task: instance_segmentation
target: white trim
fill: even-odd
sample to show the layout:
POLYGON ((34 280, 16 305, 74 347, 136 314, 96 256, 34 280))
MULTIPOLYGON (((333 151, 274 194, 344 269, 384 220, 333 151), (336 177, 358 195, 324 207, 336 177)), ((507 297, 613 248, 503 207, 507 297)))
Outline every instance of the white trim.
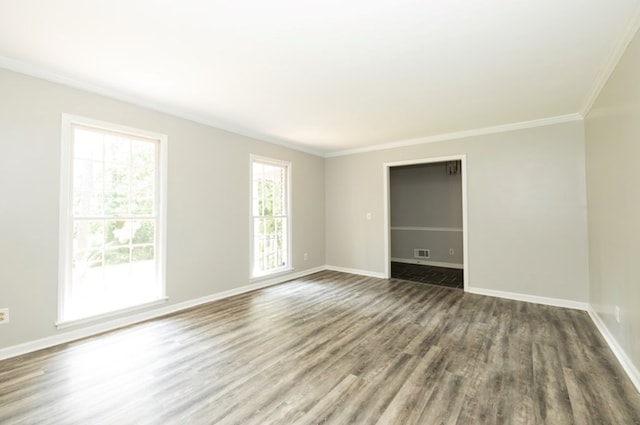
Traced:
POLYGON ((615 337, 611 333, 591 304, 588 304, 588 308, 587 311, 593 322, 605 340, 611 350, 621 365, 638 392, 640 392, 640 372, 627 355, 625 351, 618 343, 615 337))
POLYGON ((326 265, 314 268, 305 270, 300 272, 247 285, 199 298, 143 312, 133 315, 112 320, 106 322, 85 327, 32 341, 0 349, 0 360, 17 356, 58 345, 138 323, 174 313, 210 302, 238 295, 306 276, 326 269, 326 265))
POLYGON ((71 214, 71 210, 73 203, 71 186, 72 187, 71 177, 72 175, 71 128, 74 116, 63 113, 61 125, 61 136, 60 175, 59 220, 58 249, 57 313, 56 314, 58 323, 65 308, 65 292, 64 287, 67 277, 71 275, 69 268, 70 261, 66 260, 71 258, 71 245, 72 231, 69 226, 70 222, 69 218, 71 214), (66 202, 62 201, 66 196, 66 202))
POLYGON ((462 228, 435 227, 420 227, 398 226, 392 226, 389 230, 396 231, 421 231, 444 232, 463 232, 462 228))
POLYGON ((102 96, 173 116, 221 130, 230 132, 248 137, 257 140, 277 145, 316 156, 323 157, 323 153, 314 149, 306 147, 293 141, 284 140, 232 123, 192 113, 182 109, 152 101, 116 90, 93 84, 61 74, 53 72, 37 66, 6 57, 0 56, 0 67, 12 71, 102 96))
POLYGON ((357 269, 336 266, 326 265, 325 270, 333 271, 352 274, 360 275, 370 277, 385 279, 388 277, 383 273, 357 269))
POLYGON ((161 282, 161 297, 167 298, 166 285, 167 247, 167 240, 168 206, 169 202, 168 197, 168 146, 169 142, 168 135, 159 134, 160 138, 159 155, 159 169, 157 173, 159 182, 158 187, 158 202, 159 210, 158 212, 160 219, 157 238, 158 240, 156 244, 159 251, 157 255, 159 264, 157 264, 158 278, 161 282))
POLYGON ((441 267, 459 269, 463 270, 465 265, 458 263, 453 263, 436 261, 420 259, 410 259, 394 257, 390 257, 392 262, 396 262, 410 264, 428 265, 429 266, 441 267))
POLYGON ((495 126, 441 134, 374 145, 325 153, 324 158, 343 156, 348 155, 389 149, 443 141, 493 134, 558 124, 583 120, 583 116, 577 113, 563 115, 550 117, 495 126))
POLYGON ((586 117, 591 110, 598 97, 623 56, 628 46, 640 28, 640 6, 636 6, 636 10, 625 29, 621 34, 612 52, 597 78, 591 90, 584 100, 580 109, 582 116, 586 117))
POLYGON ((288 268, 278 269, 269 273, 260 275, 252 276, 250 275, 248 278, 250 283, 255 283, 274 278, 293 272, 295 269, 291 267, 286 267, 288 268))
POLYGON ((168 297, 164 297, 159 299, 150 301, 145 303, 123 308, 105 313, 88 317, 55 323, 56 329, 62 329, 86 325, 109 319, 114 317, 131 313, 164 304, 168 301, 168 297))
POLYGON ((390 263, 391 259, 390 248, 390 235, 391 231, 390 220, 390 167, 441 162, 454 161, 458 160, 461 161, 462 204, 463 254, 463 272, 464 290, 468 290, 470 279, 469 255, 468 232, 469 234, 468 219, 467 168, 467 160, 465 154, 449 156, 417 159, 383 163, 383 219, 384 233, 383 237, 384 261, 384 278, 390 278, 390 263))
POLYGON ((467 287, 467 292, 474 294, 482 295, 532 303, 566 308, 586 311, 588 303, 570 300, 553 298, 517 293, 482 288, 474 287, 467 287))

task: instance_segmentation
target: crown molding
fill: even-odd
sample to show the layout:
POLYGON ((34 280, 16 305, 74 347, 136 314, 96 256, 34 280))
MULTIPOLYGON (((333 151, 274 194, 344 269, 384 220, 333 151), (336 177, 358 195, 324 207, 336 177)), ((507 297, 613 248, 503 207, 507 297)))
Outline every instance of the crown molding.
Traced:
POLYGON ((396 148, 424 144, 471 137, 512 131, 531 128, 583 120, 583 116, 577 113, 549 117, 535 120, 525 121, 502 125, 468 130, 418 138, 402 140, 398 141, 369 146, 332 152, 325 154, 325 157, 335 157, 396 148))
POLYGON ((617 66, 629 45, 640 28, 640 5, 639 5, 626 28, 621 34, 616 46, 594 84, 584 101, 580 110, 583 117, 587 116, 604 87, 617 66))
POLYGON ((16 60, 11 58, 0 56, 0 68, 59 84, 120 101, 187 120, 213 128, 248 137, 256 140, 273 144, 316 156, 324 157, 322 152, 302 146, 294 142, 287 141, 240 126, 202 116, 182 109, 151 101, 116 90, 77 79, 58 73, 47 70, 41 67, 16 60))

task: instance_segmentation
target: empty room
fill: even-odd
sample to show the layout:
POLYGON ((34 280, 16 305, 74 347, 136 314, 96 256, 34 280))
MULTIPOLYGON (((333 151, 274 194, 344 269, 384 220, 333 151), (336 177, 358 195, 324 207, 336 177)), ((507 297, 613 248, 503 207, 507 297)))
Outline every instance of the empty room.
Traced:
POLYGON ((0 424, 640 424, 640 166, 640 0, 474 1, 464 0, 276 1, 4 0, 0 3, 0 424))

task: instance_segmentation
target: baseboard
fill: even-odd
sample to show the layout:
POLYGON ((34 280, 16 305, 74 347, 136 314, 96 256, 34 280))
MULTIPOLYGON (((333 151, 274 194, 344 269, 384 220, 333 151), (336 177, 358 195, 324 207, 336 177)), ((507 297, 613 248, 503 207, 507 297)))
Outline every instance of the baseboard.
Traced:
POLYGON ((640 372, 629 358, 623 348, 619 344, 600 317, 589 303, 587 311, 592 320, 619 362, 637 390, 640 394, 640 372))
POLYGON ((495 290, 473 287, 468 287, 465 291, 470 293, 495 297, 513 300, 533 303, 552 306, 586 311, 588 304, 571 300, 551 298, 518 293, 495 290))
POLYGON ((174 304, 111 320, 105 322, 82 327, 74 330, 12 346, 0 349, 0 360, 14 357, 98 334, 177 312, 203 304, 263 288, 302 277, 321 271, 326 270, 326 265, 315 268, 276 277, 214 294, 180 303, 174 304))
POLYGON ((328 265, 325 266, 325 270, 335 271, 340 272, 360 275, 370 277, 380 278, 385 279, 386 275, 383 273, 364 270, 354 269, 342 267, 328 265))
POLYGON ((416 264, 440 267, 459 269, 464 269, 464 264, 444 262, 435 261, 420 259, 421 260, 416 259, 412 259, 400 258, 392 257, 390 261, 395 262, 410 264, 416 264))

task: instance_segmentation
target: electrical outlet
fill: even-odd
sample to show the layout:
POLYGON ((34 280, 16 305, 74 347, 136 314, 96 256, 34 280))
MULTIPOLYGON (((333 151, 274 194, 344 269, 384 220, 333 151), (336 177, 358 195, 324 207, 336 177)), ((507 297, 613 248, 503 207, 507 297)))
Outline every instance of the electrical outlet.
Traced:
POLYGON ((617 323, 620 323, 621 321, 621 317, 620 319, 621 313, 620 315, 620 310, 619 306, 615 306, 615 314, 617 323))
POLYGON ((9 323, 9 308, 1 308, 0 311, 0 324, 5 324, 9 323))
POLYGON ((304 261, 308 261, 308 253, 304 253, 303 257, 304 261))
POLYGON ((449 250, 449 255, 452 256, 454 255, 454 250, 455 249, 451 248, 449 250))

